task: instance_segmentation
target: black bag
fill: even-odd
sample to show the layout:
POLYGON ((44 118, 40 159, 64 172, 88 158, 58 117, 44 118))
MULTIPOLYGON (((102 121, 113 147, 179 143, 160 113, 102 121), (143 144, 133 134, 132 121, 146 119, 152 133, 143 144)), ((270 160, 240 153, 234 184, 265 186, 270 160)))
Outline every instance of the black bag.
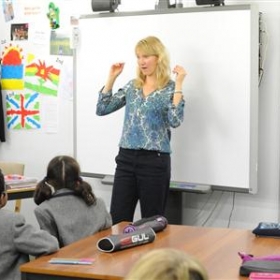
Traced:
POLYGON ((242 264, 240 267, 240 272, 239 270, 241 276, 248 276, 252 272, 267 272, 276 273, 280 272, 280 255, 270 255, 266 256, 254 257, 253 255, 244 253, 240 252, 238 253, 242 260, 242 264))
POLYGON ((251 260, 243 263, 240 268, 240 275, 243 276, 250 276, 248 275, 252 272, 265 272, 280 273, 280 261, 262 260, 251 260))
POLYGON ((280 223, 266 222, 260 222, 256 228, 252 231, 256 236, 260 236, 275 237, 280 237, 280 223))
POLYGON ((130 224, 123 229, 123 233, 128 233, 133 232, 137 230, 143 229, 147 227, 151 227, 156 233, 162 231, 166 228, 168 223, 167 219, 163 216, 159 215, 155 215, 147 218, 143 218, 130 224))

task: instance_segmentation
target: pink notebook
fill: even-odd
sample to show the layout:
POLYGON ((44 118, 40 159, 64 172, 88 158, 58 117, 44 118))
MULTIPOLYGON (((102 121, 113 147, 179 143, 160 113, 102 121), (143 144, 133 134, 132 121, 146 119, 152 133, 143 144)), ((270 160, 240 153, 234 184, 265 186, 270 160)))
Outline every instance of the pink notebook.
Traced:
POLYGON ((268 280, 272 279, 276 280, 278 279, 280 280, 280 273, 276 273, 260 272, 251 272, 249 276, 249 280, 268 280))

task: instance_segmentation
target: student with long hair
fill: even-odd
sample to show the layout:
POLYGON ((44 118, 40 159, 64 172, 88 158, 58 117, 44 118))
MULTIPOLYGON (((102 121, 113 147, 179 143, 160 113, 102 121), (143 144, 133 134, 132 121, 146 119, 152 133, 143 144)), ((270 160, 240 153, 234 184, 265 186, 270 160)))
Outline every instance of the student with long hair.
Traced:
POLYGON ((72 157, 64 155, 54 157, 48 164, 46 177, 37 184, 34 196, 34 201, 39 206, 35 208, 35 215, 41 228, 56 236, 59 241, 60 247, 62 247, 97 232, 111 227, 112 223, 111 216, 107 210, 104 202, 101 198, 97 198, 93 193, 91 185, 82 179, 80 175, 80 167, 77 161, 72 157))

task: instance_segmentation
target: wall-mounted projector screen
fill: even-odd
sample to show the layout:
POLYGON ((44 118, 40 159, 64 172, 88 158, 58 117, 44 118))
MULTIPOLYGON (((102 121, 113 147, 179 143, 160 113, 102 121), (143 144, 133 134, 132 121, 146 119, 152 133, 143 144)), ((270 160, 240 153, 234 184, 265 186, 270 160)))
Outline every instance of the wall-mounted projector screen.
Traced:
POLYGON ((118 145, 122 129, 124 109, 106 116, 96 116, 96 105, 99 91, 106 81, 111 64, 121 61, 125 62, 125 69, 115 83, 114 92, 122 87, 126 82, 134 77, 137 63, 134 51, 135 44, 144 37, 154 35, 160 38, 169 51, 172 67, 178 64, 183 65, 188 73, 184 83, 184 97, 186 101, 184 122, 179 128, 173 129, 171 142, 172 152, 172 181, 211 185, 217 188, 253 193, 257 191, 258 69, 258 11, 255 5, 239 5, 235 6, 182 8, 139 12, 105 13, 80 16, 79 23, 80 40, 75 52, 74 62, 75 70, 74 77, 75 93, 74 107, 75 113, 75 156, 80 163, 83 174, 95 177, 115 174, 115 157, 118 152, 118 145))

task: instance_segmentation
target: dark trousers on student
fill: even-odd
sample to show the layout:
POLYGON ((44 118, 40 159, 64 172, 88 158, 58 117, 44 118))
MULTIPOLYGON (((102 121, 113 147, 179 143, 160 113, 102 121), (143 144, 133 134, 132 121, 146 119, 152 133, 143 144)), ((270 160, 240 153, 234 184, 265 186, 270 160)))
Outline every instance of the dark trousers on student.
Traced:
POLYGON ((114 180, 111 202, 111 208, 110 210, 114 224, 124 221, 133 221, 134 214, 139 199, 140 205, 141 217, 144 218, 150 217, 154 215, 164 215, 169 190, 171 166, 170 154, 155 151, 141 150, 133 150, 120 148, 119 152, 115 159, 117 165, 114 180))

